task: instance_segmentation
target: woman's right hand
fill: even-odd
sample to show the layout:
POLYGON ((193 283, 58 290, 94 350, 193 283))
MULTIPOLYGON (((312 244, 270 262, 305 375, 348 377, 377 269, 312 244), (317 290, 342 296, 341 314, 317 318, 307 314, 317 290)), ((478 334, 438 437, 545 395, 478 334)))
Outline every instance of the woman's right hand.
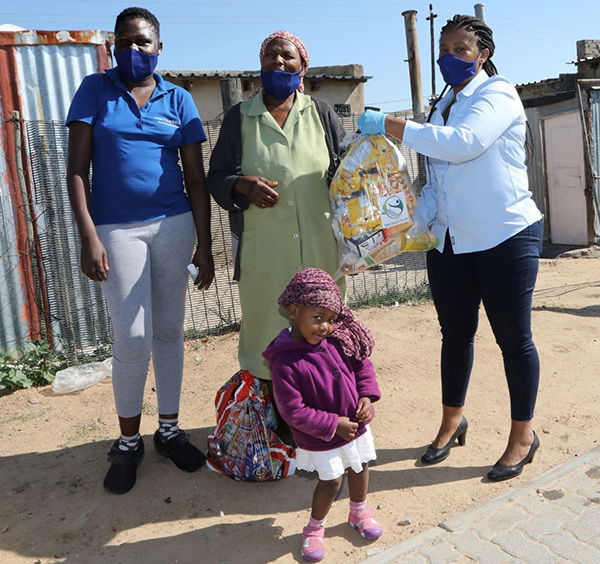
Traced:
POLYGON ((81 249, 81 269, 87 277, 94 281, 105 281, 108 276, 109 265, 107 252, 99 237, 95 236, 88 239, 82 240, 81 249))
POLYGON ((358 423, 351 421, 348 417, 344 416, 339 416, 338 420, 338 424, 336 430, 336 434, 345 440, 350 441, 354 439, 358 428, 358 423))
POLYGON ((243 195, 249 199, 251 203, 261 208, 269 208, 275 206, 279 199, 279 193, 274 188, 278 185, 278 181, 271 181, 263 177, 257 176, 240 176, 235 183, 234 188, 236 194, 243 195))

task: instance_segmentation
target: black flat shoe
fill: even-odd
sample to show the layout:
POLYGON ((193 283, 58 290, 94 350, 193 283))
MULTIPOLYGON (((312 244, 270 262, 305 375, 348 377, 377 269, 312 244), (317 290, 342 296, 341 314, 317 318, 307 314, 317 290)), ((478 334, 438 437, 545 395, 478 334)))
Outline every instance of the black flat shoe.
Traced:
POLYGON ((179 428, 177 435, 165 441, 158 430, 154 433, 154 443, 156 451, 160 454, 172 460, 179 469, 189 472, 194 472, 203 466, 206 461, 205 455, 196 447, 190 443, 187 433, 179 428))
POLYGON ((493 467, 487 474, 487 478, 492 482, 496 482, 510 479, 519 475, 522 473, 524 465, 532 462, 535 454, 540 445, 539 439, 536 433, 534 431, 534 438, 528 453, 519 463, 513 466, 507 466, 497 463, 493 467))
POLYGON ((423 464, 435 464, 444 460, 449 456, 451 448, 457 440, 460 447, 466 445, 466 435, 468 427, 468 422, 464 416, 459 425, 447 444, 440 448, 436 448, 430 445, 421 457, 420 459, 423 464))
POLYGON ((110 463, 110 467, 104 479, 103 486, 106 491, 116 494, 124 494, 131 490, 136 483, 137 471, 137 467, 140 463, 144 455, 144 443, 140 436, 138 446, 135 450, 127 451, 123 451, 118 448, 119 443, 119 439, 115 440, 108 454, 108 459, 110 463))

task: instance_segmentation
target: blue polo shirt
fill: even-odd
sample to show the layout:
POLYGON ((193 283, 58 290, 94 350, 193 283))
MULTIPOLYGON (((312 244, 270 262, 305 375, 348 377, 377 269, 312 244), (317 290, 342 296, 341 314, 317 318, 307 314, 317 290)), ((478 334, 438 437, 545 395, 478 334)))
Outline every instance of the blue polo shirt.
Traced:
POLYGON ((192 98, 187 91, 166 81, 155 73, 156 87, 149 100, 142 108, 138 108, 136 101, 120 78, 117 67, 102 73, 86 76, 73 98, 66 122, 79 121, 90 124, 93 128, 91 203, 93 221, 95 225, 153 220, 186 212, 191 209, 184 187, 182 171, 179 162, 179 146, 206 140, 202 122, 192 98))

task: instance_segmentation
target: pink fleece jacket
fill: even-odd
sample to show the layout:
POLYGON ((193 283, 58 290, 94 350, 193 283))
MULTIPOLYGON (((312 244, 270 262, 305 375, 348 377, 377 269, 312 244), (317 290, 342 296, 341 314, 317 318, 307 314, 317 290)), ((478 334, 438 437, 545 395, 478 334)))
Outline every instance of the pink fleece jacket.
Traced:
MULTIPOLYGON (((340 447, 348 442, 335 434, 339 416, 346 416, 355 421, 355 415, 359 398, 368 397, 373 403, 381 397, 373 366, 369 359, 359 361, 344 354, 335 339, 329 338, 316 345, 297 341, 291 337, 289 330, 285 329, 272 341, 263 354, 270 364, 275 401, 280 414, 290 427, 297 445, 307 450, 322 451, 340 447)), ((366 423, 360 423, 356 437, 364 433, 366 423)))

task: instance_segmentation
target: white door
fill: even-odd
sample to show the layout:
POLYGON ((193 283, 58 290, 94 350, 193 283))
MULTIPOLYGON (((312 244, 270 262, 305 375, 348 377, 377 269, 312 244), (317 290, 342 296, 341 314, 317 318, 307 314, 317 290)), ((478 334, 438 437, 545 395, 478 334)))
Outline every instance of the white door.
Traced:
POLYGON ((585 194, 585 174, 583 154, 583 142, 579 112, 572 112, 544 119, 544 132, 548 190, 548 205, 551 242, 555 244, 576 245, 587 245, 587 216, 585 194))

